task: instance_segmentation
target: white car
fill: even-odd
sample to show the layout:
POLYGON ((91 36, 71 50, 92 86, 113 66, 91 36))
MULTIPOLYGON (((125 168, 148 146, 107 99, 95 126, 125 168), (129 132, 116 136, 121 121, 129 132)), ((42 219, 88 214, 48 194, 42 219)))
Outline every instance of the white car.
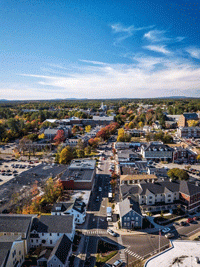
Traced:
POLYGON ((163 228, 162 231, 162 233, 166 234, 167 233, 171 230, 168 226, 167 228, 163 228))
POLYGON ((111 229, 107 229, 107 233, 115 237, 118 235, 113 231, 111 229))
POLYGON ((102 190, 102 187, 99 187, 99 192, 103 191, 102 190))

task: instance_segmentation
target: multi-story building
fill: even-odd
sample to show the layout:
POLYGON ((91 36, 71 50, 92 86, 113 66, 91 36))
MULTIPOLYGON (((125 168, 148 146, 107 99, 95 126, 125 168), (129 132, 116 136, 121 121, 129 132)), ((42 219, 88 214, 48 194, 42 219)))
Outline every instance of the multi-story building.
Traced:
POLYGON ((173 162, 176 163, 193 163, 197 160, 196 159, 197 154, 191 150, 187 149, 189 148, 178 147, 174 147, 173 156, 173 162))
POLYGON ((75 233, 75 224, 73 215, 58 216, 48 215, 43 215, 39 217, 41 218, 34 218, 32 225, 30 237, 30 241, 31 247, 37 247, 40 245, 42 245, 46 247, 54 247, 61 236, 65 235, 72 241, 73 241, 75 233))
POLYGON ((161 142, 151 142, 147 145, 142 145, 141 148, 141 153, 143 157, 144 158, 148 160, 152 160, 161 161, 159 160, 167 161, 171 161, 172 159, 172 155, 173 151, 172 150, 169 146, 164 144, 161 142))
POLYGON ((81 224, 85 222, 86 212, 86 204, 82 201, 80 199, 76 199, 73 201, 63 202, 55 203, 51 211, 51 214, 54 215, 63 215, 70 214, 74 216, 75 225, 76 224, 81 224))
POLYGON ((154 183, 154 182, 158 180, 157 176, 153 174, 138 174, 136 175, 121 175, 120 178, 120 184, 125 184, 129 185, 134 184, 138 184, 143 181, 144 182, 154 183))
POLYGON ((190 183, 186 181, 177 181, 173 182, 165 181, 164 182, 146 183, 142 183, 135 185, 121 185, 120 189, 122 200, 129 196, 133 197, 135 201, 139 203, 142 212, 159 212, 162 210, 171 210, 176 209, 179 205, 186 211, 191 212, 196 211, 200 209, 200 188, 197 186, 190 183))
POLYGON ((181 127, 177 129, 177 136, 181 138, 199 138, 200 136, 200 127, 181 127))
POLYGON ((197 113, 183 113, 180 117, 178 121, 178 125, 179 127, 183 127, 188 126, 188 121, 191 120, 198 120, 198 116, 197 113))
POLYGON ((96 162, 95 160, 85 159, 75 159, 77 160, 72 160, 72 161, 69 167, 63 174, 60 179, 62 184, 65 189, 69 189, 71 190, 75 189, 86 190, 92 190, 94 185, 94 181, 96 173, 96 162))
POLYGON ((122 228, 129 229, 142 228, 143 222, 143 217, 141 213, 140 207, 139 207, 138 203, 131 199, 131 197, 128 197, 126 198, 120 202, 119 203, 119 209, 120 223, 122 228))

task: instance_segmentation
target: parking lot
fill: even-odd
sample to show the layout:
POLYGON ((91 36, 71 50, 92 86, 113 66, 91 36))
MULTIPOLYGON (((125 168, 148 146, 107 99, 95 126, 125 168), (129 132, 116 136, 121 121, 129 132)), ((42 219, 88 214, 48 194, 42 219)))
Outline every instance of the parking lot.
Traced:
POLYGON ((38 165, 39 163, 39 162, 32 164, 28 163, 30 162, 26 162, 11 160, 13 161, 6 162, 8 161, 4 161, 0 163, 0 186, 16 177, 23 172, 28 169, 30 169, 38 165))

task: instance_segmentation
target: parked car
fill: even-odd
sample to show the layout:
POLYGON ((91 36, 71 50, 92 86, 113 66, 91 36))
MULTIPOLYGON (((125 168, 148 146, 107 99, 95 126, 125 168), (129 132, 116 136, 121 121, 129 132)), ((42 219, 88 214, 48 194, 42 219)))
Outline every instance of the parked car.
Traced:
POLYGON ((123 263, 124 262, 120 259, 116 261, 112 264, 112 267, 120 267, 123 263))
POLYGON ((107 229, 107 233, 115 237, 118 235, 113 231, 111 229, 107 229))
POLYGON ((181 226, 185 226, 187 223, 185 221, 181 221, 180 224, 181 226))
POLYGON ((167 228, 163 228, 162 231, 162 233, 166 234, 167 233, 171 230, 168 226, 167 228))
POLYGON ((99 196, 96 197, 96 202, 99 202, 99 196))
POLYGON ((169 239, 174 238, 174 234, 172 233, 168 233, 164 236, 169 239))
POLYGON ((99 187, 99 192, 103 191, 102 190, 102 187, 99 187))

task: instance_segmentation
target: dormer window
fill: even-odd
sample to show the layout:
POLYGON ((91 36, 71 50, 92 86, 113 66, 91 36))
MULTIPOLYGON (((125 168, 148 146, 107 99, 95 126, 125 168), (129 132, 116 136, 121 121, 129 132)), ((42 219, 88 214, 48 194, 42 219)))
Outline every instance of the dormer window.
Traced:
POLYGON ((59 211, 61 210, 61 207, 56 207, 56 210, 59 211))

